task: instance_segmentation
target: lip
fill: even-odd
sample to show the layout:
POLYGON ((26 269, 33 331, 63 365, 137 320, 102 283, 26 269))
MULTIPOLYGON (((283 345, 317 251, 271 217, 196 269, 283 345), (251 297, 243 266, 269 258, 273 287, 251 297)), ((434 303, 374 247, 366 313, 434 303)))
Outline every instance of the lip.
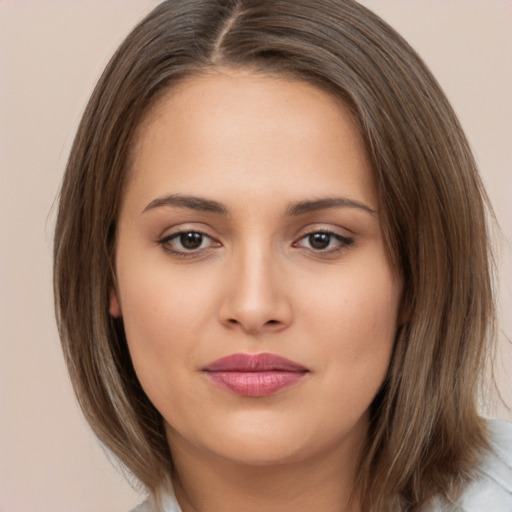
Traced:
POLYGON ((203 371, 212 383, 222 389, 241 396, 252 397, 262 397, 272 395, 282 390, 298 384, 309 373, 309 369, 300 364, 280 356, 271 353, 251 354, 240 353, 231 355, 214 361, 204 368, 203 371))

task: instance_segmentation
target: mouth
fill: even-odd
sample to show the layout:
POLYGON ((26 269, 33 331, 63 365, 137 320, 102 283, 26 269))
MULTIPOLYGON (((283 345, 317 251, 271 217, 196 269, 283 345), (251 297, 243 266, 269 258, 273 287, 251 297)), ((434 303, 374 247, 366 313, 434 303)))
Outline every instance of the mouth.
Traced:
POLYGON ((295 385, 302 381, 311 370, 293 361, 274 354, 264 353, 254 355, 241 353, 232 355, 216 360, 202 370, 212 383, 223 390, 245 397, 261 397, 268 396, 295 385))

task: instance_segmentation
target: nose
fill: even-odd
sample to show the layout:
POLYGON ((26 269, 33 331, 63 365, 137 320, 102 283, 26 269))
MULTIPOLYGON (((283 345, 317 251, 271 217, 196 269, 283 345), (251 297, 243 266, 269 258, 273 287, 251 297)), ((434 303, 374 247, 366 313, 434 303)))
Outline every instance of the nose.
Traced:
POLYGON ((265 333, 281 331, 290 325, 293 314, 291 301, 287 291, 287 287, 282 266, 279 263, 277 256, 261 250, 247 250, 242 254, 235 255, 227 264, 226 278, 224 282, 223 295, 219 313, 221 323, 230 328, 238 328, 254 336, 265 333))

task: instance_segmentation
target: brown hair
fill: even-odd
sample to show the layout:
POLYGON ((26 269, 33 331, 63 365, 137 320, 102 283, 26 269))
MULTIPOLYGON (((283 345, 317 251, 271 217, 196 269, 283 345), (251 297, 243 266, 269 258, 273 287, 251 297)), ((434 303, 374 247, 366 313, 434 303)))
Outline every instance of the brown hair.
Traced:
POLYGON ((161 416, 142 390, 131 363, 121 321, 109 316, 108 297, 113 278, 113 256, 116 240, 116 221, 133 135, 143 116, 161 94, 185 78, 218 66, 282 74, 316 84, 345 102, 357 118, 378 186, 382 227, 390 260, 404 281, 403 318, 386 382, 372 404, 369 445, 361 463, 358 487, 365 511, 418 510, 435 495, 450 499, 468 478, 481 452, 488 446, 485 427, 476 410, 479 382, 492 334, 494 314, 486 217, 487 200, 468 144, 454 113, 435 79, 410 46, 380 18, 353 0, 174 0, 161 3, 132 31, 108 64, 86 108, 70 155, 62 187, 55 237, 54 278, 57 318, 65 356, 80 405, 97 436, 148 489, 154 491, 173 468, 161 416))

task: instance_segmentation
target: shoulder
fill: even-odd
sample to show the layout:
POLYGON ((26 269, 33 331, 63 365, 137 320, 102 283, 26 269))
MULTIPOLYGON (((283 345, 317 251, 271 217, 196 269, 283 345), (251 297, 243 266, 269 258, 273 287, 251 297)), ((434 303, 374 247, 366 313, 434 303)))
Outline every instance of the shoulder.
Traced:
POLYGON ((512 423, 504 420, 489 420, 488 424, 490 435, 490 439, 492 446, 492 452, 484 462, 482 470, 492 479, 508 490, 512 496, 512 423))
POLYGON ((142 503, 129 511, 130 512, 154 512, 154 506, 148 501, 150 500, 147 500, 142 503))
POLYGON ((176 499, 173 488, 171 483, 168 483, 165 488, 162 488, 157 494, 156 499, 149 497, 142 503, 129 512, 181 512, 181 509, 176 499))
POLYGON ((460 497, 457 510, 461 512, 480 512, 485 509, 494 512, 512 512, 512 423, 504 420, 488 420, 487 424, 489 429, 491 448, 490 452, 485 455, 477 469, 476 478, 469 484, 460 497))

